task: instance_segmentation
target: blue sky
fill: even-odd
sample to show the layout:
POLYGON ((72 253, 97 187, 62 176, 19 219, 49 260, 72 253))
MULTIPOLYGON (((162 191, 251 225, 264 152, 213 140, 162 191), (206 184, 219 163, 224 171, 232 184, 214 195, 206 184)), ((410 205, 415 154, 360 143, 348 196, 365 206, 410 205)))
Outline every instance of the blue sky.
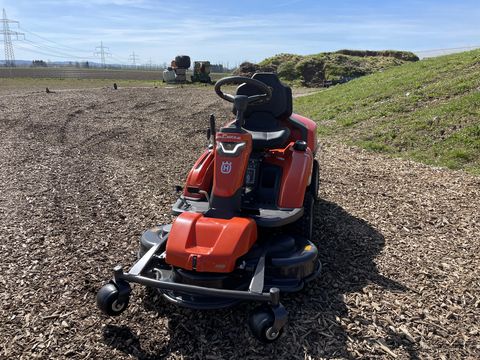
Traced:
MULTIPOLYGON (((20 29, 13 24, 10 29, 25 32, 27 41, 14 41, 15 59, 94 60, 93 52, 102 40, 113 55, 106 62, 129 63, 129 56, 133 51, 138 55, 140 63, 161 63, 169 61, 177 54, 185 53, 198 60, 204 59, 234 65, 246 60, 255 61, 283 52, 309 54, 346 48, 359 49, 380 49, 423 50, 480 45, 480 1, 413 0, 319 1, 308 0, 222 1, 175 0, 171 1, 135 0, 31 0, 0 0, 0 8, 5 8, 8 18, 20 21, 20 29)), ((3 58, 3 40, 0 44, 0 58, 3 58)))

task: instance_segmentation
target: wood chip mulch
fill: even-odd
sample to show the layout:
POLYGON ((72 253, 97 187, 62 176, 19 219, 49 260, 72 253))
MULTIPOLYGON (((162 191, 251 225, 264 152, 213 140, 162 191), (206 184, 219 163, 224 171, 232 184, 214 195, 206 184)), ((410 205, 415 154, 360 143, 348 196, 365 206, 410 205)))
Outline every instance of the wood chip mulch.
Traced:
POLYGON ((136 260, 137 240, 143 230, 156 224, 171 222, 170 207, 175 198, 173 187, 183 183, 186 174, 206 143, 205 130, 210 112, 216 112, 220 124, 230 117, 228 104, 221 101, 212 90, 185 88, 109 89, 45 92, 20 92, 0 95, 0 326, 0 358, 17 359, 253 359, 389 358, 394 359, 480 359, 480 177, 385 157, 321 140, 321 199, 316 210, 315 237, 324 267, 322 276, 300 292, 282 297, 291 319, 278 343, 263 346, 251 336, 245 319, 254 305, 245 303, 227 310, 199 312, 176 307, 136 285, 129 309, 118 318, 107 318, 96 309, 95 293, 110 277, 113 266, 120 263, 128 267, 136 260))

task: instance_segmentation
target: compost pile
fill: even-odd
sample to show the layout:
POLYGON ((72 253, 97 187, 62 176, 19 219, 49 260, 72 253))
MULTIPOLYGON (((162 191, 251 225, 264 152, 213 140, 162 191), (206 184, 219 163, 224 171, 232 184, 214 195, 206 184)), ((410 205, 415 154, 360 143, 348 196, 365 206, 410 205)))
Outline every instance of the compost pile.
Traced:
POLYGON ((257 72, 270 72, 275 70, 271 67, 267 66, 261 66, 257 64, 246 61, 246 62, 241 63, 237 69, 232 73, 235 75, 242 76, 251 77, 257 72))
POLYGON ((284 296, 282 301, 290 313, 290 321, 280 340, 274 345, 261 345, 249 334, 246 313, 256 305, 245 303, 228 310, 201 312, 171 306, 154 293, 136 285, 129 309, 118 318, 107 318, 95 308, 95 293, 110 277, 113 266, 120 263, 128 267, 136 260, 137 241, 144 228, 172 221, 169 208, 175 197, 173 186, 182 184, 187 172, 206 144, 205 130, 210 112, 215 112, 220 123, 230 117, 229 107, 210 90, 189 88, 65 90, 54 93, 26 92, 0 95, 0 269, 1 292, 0 325, 1 337, 0 358, 145 359, 307 359, 352 357, 414 359, 480 358, 480 291, 479 287, 480 179, 464 173, 432 168, 407 161, 386 158, 334 143, 323 143, 320 152, 322 201, 317 205, 314 241, 318 244, 324 269, 321 277, 297 294, 284 296))

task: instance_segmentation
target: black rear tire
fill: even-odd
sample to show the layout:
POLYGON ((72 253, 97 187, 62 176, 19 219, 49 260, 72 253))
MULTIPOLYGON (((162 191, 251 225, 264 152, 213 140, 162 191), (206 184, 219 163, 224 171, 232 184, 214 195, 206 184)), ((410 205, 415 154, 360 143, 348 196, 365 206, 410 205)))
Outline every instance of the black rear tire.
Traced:
POLYGON ((288 231, 293 235, 298 235, 303 237, 309 240, 312 240, 313 234, 313 224, 314 208, 315 202, 313 197, 310 191, 306 191, 303 204, 304 210, 303 216, 293 223, 288 226, 288 231))

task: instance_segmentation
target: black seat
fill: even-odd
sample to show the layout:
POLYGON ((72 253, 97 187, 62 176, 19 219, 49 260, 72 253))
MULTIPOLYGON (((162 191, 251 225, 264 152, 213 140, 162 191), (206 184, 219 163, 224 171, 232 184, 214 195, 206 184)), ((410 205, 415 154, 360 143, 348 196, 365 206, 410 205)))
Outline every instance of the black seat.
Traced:
MULTIPOLYGON (((290 135, 290 130, 281 124, 281 120, 288 118, 292 113, 292 96, 291 89, 281 83, 275 73, 255 73, 252 78, 263 82, 272 88, 272 97, 269 102, 261 105, 249 106, 245 114, 245 122, 243 128, 252 134, 253 144, 253 150, 259 150, 277 148, 285 144, 290 135)), ((245 95, 249 96, 259 94, 259 89, 247 84, 242 84, 237 89, 237 95, 245 95)), ((237 114, 235 108, 233 113, 237 114)))

